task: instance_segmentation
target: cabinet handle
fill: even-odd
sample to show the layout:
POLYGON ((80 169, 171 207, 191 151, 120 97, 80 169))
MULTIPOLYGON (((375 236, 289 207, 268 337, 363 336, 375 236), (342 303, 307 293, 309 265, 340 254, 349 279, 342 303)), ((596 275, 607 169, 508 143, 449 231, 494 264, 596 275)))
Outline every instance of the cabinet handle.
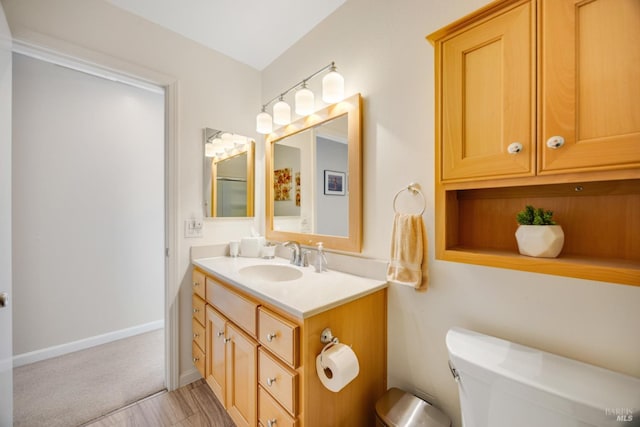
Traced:
POLYGON ((268 427, 272 427, 276 426, 277 422, 277 419, 273 418, 275 419, 272 419, 268 420, 267 425, 268 427))
POLYGON ((270 334, 269 332, 266 336, 267 341, 270 342, 277 337, 277 335, 276 333, 270 334))
POLYGON ((225 338, 224 341, 224 343, 227 343, 231 341, 231 338, 225 338))
POLYGON ((563 146, 565 142, 565 139, 561 136, 553 136, 548 139, 546 143, 547 147, 551 148, 552 149, 557 149, 563 146))
POLYGON ((217 331, 216 335, 218 336, 216 337, 222 337, 224 335, 224 331, 217 331))
POLYGON ((268 376, 267 380, 267 384, 270 388, 276 380, 276 378, 269 378, 268 376))
POLYGON ((195 333, 193 335, 194 340, 195 338, 196 340, 199 336, 199 334, 195 333))
POLYGON ((195 308, 192 310, 194 314, 198 313, 200 310, 197 308, 195 308))
POLYGON ((193 358, 192 361, 193 359, 193 363, 196 363, 201 359, 197 358, 193 358))
POLYGON ((520 153, 523 149, 523 145, 519 142, 514 142, 510 144, 507 149, 509 154, 516 154, 520 153))

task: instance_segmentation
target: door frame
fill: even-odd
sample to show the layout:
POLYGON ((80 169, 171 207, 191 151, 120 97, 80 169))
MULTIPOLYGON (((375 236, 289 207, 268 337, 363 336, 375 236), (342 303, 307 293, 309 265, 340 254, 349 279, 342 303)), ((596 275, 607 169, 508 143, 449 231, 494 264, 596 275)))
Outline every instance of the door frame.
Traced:
POLYGON ((179 173, 178 154, 179 114, 178 107, 179 83, 176 78, 139 67, 120 60, 114 61, 114 58, 93 53, 91 61, 86 60, 48 48, 36 45, 14 38, 11 51, 27 56, 99 77, 146 89, 164 89, 164 115, 165 121, 164 170, 165 222, 164 230, 165 250, 164 320, 165 340, 165 385, 169 392, 179 387, 179 305, 172 303, 178 298, 180 283, 178 272, 179 247, 178 208, 179 173), (118 63, 113 67, 106 65, 113 62, 118 63), (123 69, 134 70, 129 72, 123 69))

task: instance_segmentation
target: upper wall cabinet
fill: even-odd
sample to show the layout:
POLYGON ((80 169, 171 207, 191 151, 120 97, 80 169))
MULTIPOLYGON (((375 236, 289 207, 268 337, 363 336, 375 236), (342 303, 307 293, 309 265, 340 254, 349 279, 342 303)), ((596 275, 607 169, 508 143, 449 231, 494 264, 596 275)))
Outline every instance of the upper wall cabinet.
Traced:
POLYGON ((454 32, 437 39, 439 50, 437 73, 442 125, 441 130, 442 155, 441 160, 442 180, 451 180, 490 177, 528 176, 534 174, 535 108, 535 54, 534 41, 535 15, 530 2, 522 2, 504 10, 487 20, 482 21, 464 31, 454 32), (520 149, 509 152, 510 143, 520 144, 520 149))
POLYGON ((540 150, 538 156, 540 173, 558 173, 570 171, 633 168, 640 167, 640 109, 637 104, 640 97, 640 0, 602 0, 586 1, 548 0, 539 3, 540 28, 539 49, 541 55, 539 64, 540 106, 540 150), (557 136, 564 138, 564 145, 555 148, 557 136))
POLYGON ((640 110, 635 104, 640 96, 640 3, 636 0, 540 0, 514 1, 494 2, 473 16, 455 23, 429 36, 436 49, 436 70, 441 150, 438 157, 441 181, 520 177, 571 172, 634 168, 640 167, 640 110))
POLYGON ((435 49, 436 105, 436 240, 436 258, 446 260, 619 283, 640 285, 640 143, 640 29, 640 0, 498 0, 428 36, 435 49), (563 250, 558 258, 547 259, 519 255, 514 235, 517 227, 516 214, 528 204, 552 210, 565 235, 563 250))

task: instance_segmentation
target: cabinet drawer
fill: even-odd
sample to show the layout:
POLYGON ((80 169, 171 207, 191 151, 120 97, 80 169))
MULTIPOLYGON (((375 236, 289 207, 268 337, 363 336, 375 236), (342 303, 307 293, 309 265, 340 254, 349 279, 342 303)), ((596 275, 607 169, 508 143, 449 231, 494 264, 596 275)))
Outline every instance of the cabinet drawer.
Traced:
POLYGON ((254 337, 256 336, 256 311, 258 304, 243 297, 213 280, 207 277, 206 280, 206 300, 219 311, 232 321, 254 337))
POLYGON ((294 368, 298 366, 298 343, 299 327, 296 325, 261 307, 258 310, 258 332, 259 330, 258 338, 261 343, 279 357, 294 368))
POLYGON ((264 350, 260 347, 258 362, 258 383, 287 410, 294 415, 298 414, 297 413, 298 374, 286 368, 264 350))
POLYGON ((199 296, 204 299, 205 297, 205 277, 204 273, 194 269, 192 275, 192 284, 193 292, 199 296))
POLYGON ((195 341, 192 341, 192 352, 193 362, 195 366, 204 379, 205 375, 205 355, 203 351, 197 344, 195 341))
POLYGON ((297 419, 291 417, 262 387, 258 387, 258 415, 259 421, 263 426, 274 427, 296 427, 298 424, 297 419))
POLYGON ((194 293, 192 297, 192 308, 193 318, 194 318, 204 326, 206 313, 205 312, 205 304, 206 306, 205 300, 200 297, 194 293))
POLYGON ((193 340, 201 349, 205 349, 205 327, 201 324, 194 318, 192 320, 192 326, 193 340))

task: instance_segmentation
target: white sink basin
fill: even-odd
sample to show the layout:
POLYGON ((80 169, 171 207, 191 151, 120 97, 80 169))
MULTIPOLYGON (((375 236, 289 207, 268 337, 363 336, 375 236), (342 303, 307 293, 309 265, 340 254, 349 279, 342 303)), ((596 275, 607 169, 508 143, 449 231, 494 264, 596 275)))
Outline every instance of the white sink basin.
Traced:
POLYGON ((283 281, 288 281, 302 278, 303 272, 291 266, 279 264, 266 264, 264 265, 255 265, 244 267, 239 270, 240 275, 247 279, 261 280, 278 282, 283 281))

